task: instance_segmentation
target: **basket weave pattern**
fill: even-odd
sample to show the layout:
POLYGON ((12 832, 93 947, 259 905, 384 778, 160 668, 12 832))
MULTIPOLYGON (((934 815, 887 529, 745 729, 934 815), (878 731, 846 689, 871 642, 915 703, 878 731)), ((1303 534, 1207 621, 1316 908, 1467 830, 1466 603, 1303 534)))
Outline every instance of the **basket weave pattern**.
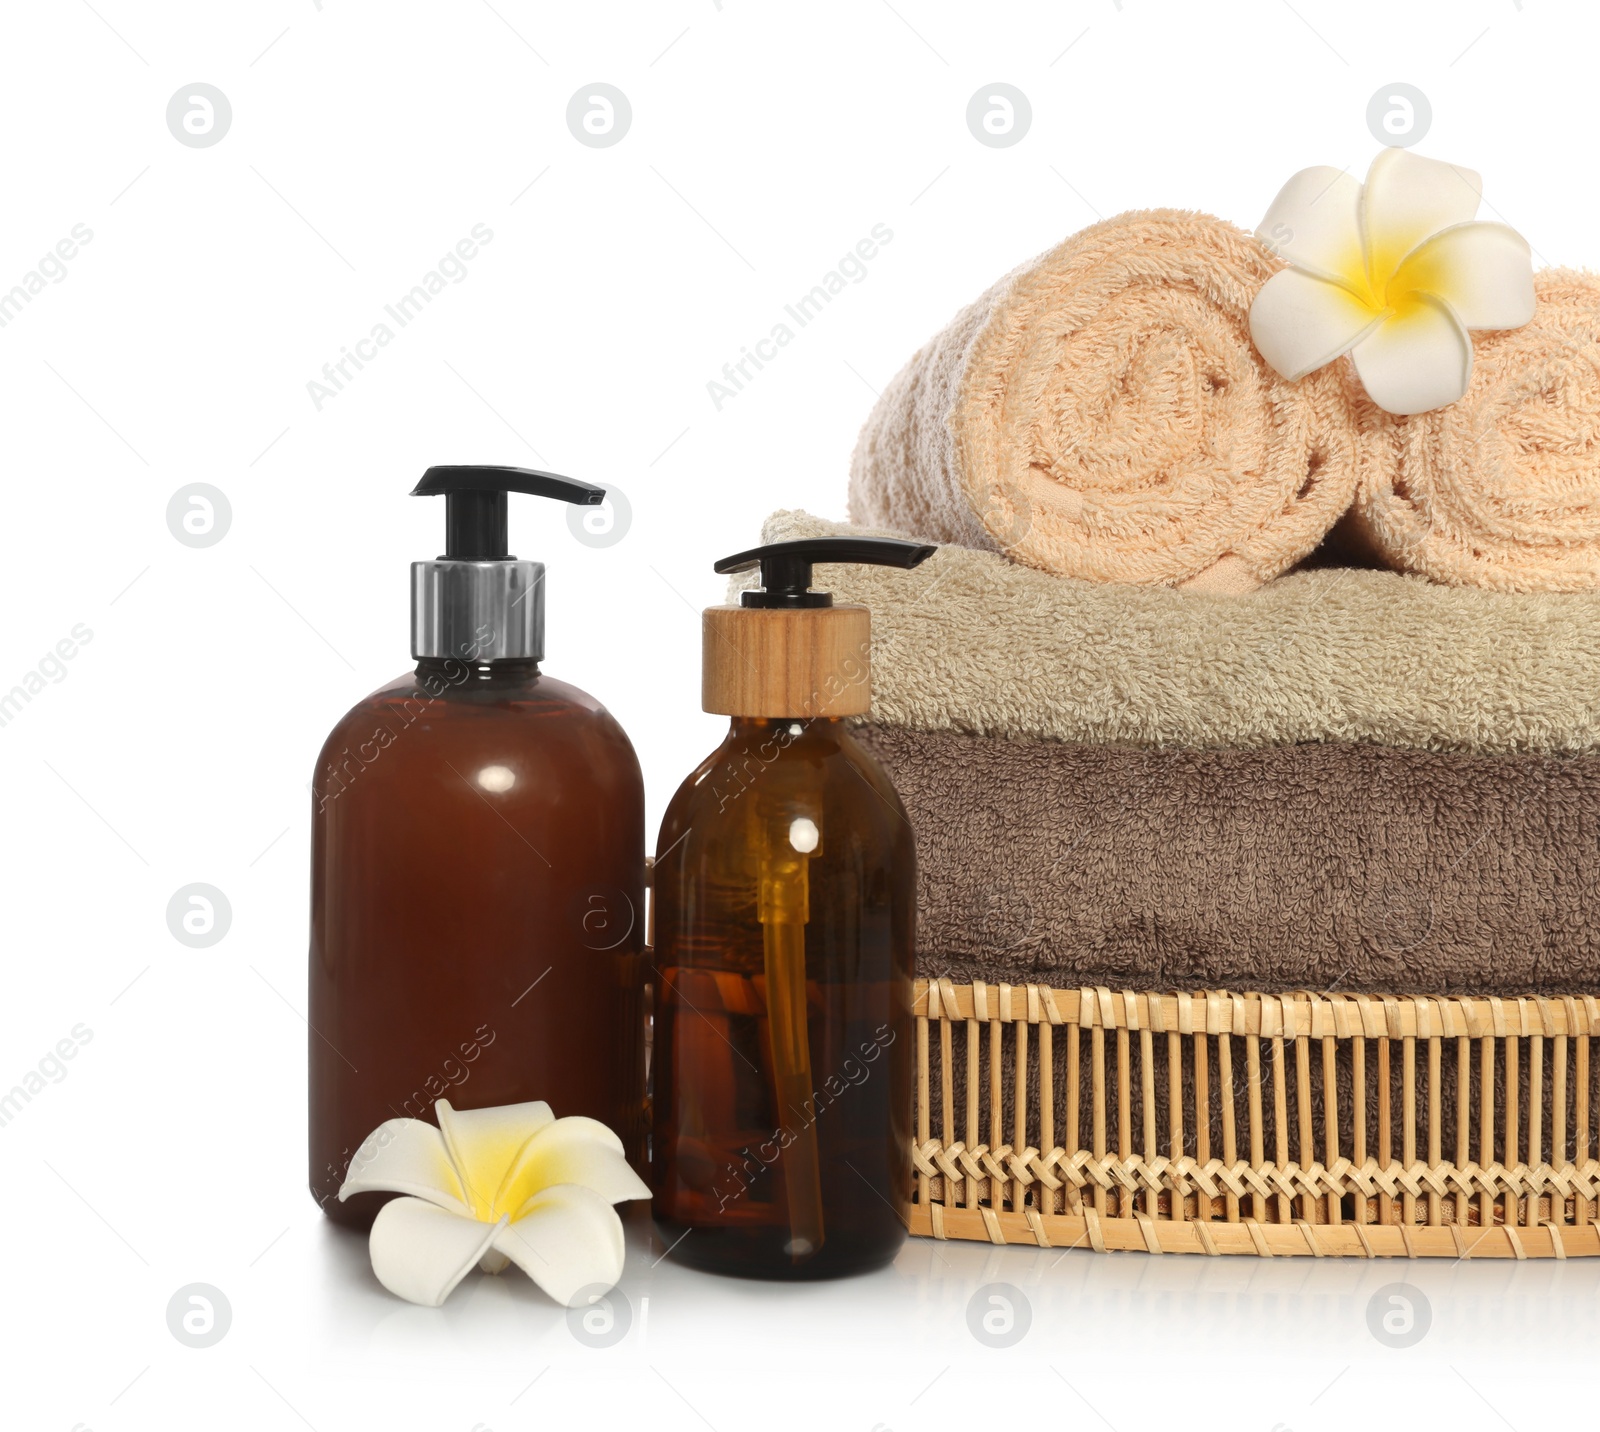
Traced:
POLYGON ((915 987, 917 1070, 911 1231, 939 1238, 1160 1253, 1557 1258, 1600 1255, 1600 1170, 1590 1037, 1600 1029, 1600 1002, 1593 996, 1502 998, 1233 993, 1171 994, 918 980, 915 987))

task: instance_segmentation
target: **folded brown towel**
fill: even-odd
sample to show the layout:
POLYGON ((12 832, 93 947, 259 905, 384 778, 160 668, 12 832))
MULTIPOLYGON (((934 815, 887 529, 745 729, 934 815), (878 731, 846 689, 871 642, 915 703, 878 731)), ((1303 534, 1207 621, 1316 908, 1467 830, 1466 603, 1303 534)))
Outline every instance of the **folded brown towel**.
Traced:
MULTIPOLYGON (((1435 750, 1577 752, 1600 749, 1600 594, 1509 594, 1447 587, 1390 572, 1342 568, 1291 573, 1248 595, 1229 597, 1072 580, 1019 565, 997 554, 947 545, 911 573, 857 565, 818 565, 815 585, 873 609, 873 718, 900 726, 1001 736, 1184 747, 1252 747, 1308 741, 1355 741, 1435 750)), ((764 524, 765 542, 864 531, 797 512, 779 512, 764 524)))
POLYGON ((1560 993, 1600 989, 1600 758, 1446 754, 1339 743, 1212 751, 1160 750, 1003 740, 875 726, 859 733, 892 775, 916 833, 919 871, 918 973, 957 980, 1149 989, 1332 990, 1438 995, 1560 993))

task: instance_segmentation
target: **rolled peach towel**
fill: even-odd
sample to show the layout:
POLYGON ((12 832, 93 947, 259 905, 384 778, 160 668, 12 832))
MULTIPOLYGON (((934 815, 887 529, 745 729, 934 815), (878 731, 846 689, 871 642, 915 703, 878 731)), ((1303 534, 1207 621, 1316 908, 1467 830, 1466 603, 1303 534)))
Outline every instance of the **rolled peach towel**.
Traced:
POLYGON ((1358 417, 1373 440, 1363 442, 1363 468, 1353 509, 1338 534, 1398 570, 1420 573, 1438 582, 1513 592, 1571 592, 1600 588, 1600 279, 1586 273, 1551 268, 1535 274, 1535 316, 1520 328, 1474 335, 1473 368, 1466 396, 1445 407, 1411 417, 1391 417, 1358 396, 1358 417))
POLYGON ((1249 591, 1307 556, 1350 504, 1356 488, 1359 442, 1341 369, 1333 366, 1289 384, 1264 363, 1249 337, 1249 310, 1256 293, 1280 265, 1256 238, 1203 213, 1162 210, 1128 213, 1088 228, 1002 279, 917 352, 883 393, 860 435, 851 466, 851 520, 1007 554, 1031 566, 1094 581, 1177 586, 1214 592, 1249 591))

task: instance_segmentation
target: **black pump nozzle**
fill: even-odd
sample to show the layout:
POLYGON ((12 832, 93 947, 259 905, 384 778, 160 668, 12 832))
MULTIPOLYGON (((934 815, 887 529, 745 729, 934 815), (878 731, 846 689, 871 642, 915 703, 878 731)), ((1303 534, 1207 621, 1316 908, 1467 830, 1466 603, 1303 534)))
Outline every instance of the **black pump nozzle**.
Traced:
POLYGON ((751 549, 717 561, 714 571, 726 575, 761 567, 761 589, 742 593, 742 606, 764 608, 812 608, 832 606, 832 594, 810 590, 813 563, 852 563, 881 565, 911 569, 933 554, 937 546, 890 539, 857 537, 795 539, 751 549))
POLYGON ((604 488, 543 471, 503 466, 435 466, 429 468, 410 495, 446 495, 447 534, 445 559, 477 562, 508 559, 507 493, 512 491, 565 501, 577 505, 600 505, 606 497, 604 488))

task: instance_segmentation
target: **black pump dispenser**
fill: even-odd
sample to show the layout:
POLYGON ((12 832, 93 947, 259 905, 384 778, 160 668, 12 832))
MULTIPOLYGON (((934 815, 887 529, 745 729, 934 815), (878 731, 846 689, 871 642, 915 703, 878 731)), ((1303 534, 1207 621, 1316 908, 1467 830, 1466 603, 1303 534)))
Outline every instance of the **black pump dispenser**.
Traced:
POLYGON ((508 660, 537 661, 543 658, 545 568, 541 563, 516 559, 508 550, 507 494, 513 491, 585 506, 604 502, 605 488, 542 471, 502 466, 437 466, 429 468, 411 495, 446 497, 446 551, 441 557, 412 564, 412 655, 418 658, 453 658, 475 664, 508 660))
POLYGON ((813 563, 846 563, 884 565, 910 570, 937 551, 936 546, 892 539, 859 537, 855 538, 807 538, 768 544, 721 559, 713 567, 718 574, 733 574, 760 567, 760 589, 743 591, 741 605, 754 608, 823 608, 833 606, 832 593, 811 590, 813 563))
POLYGON ((602 487, 542 471, 511 466, 431 466, 411 494, 421 496, 445 495, 447 533, 445 559, 466 561, 509 560, 507 493, 512 491, 584 505, 600 505, 606 496, 602 487))

